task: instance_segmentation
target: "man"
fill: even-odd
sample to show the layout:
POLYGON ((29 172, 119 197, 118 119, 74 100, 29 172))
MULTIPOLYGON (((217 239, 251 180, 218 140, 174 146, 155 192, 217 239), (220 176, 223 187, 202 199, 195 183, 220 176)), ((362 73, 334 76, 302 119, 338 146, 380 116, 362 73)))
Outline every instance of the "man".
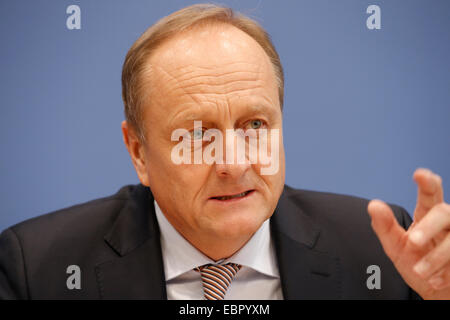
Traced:
POLYGON ((419 189, 413 224, 404 209, 375 200, 370 202, 353 197, 293 189, 285 185, 285 169, 282 136, 283 73, 279 57, 268 36, 255 22, 245 17, 234 15, 231 10, 213 5, 196 5, 181 10, 161 20, 145 32, 130 49, 125 61, 122 80, 126 119, 122 124, 123 137, 141 184, 122 188, 116 195, 76 206, 27 221, 5 230, 0 237, 0 297, 27 299, 97 299, 101 298, 174 299, 364 299, 368 298, 407 299, 419 296, 426 299, 450 299, 450 208, 444 203, 441 179, 429 170, 419 169, 413 174, 419 189), (256 140, 260 152, 266 146, 269 161, 251 160, 251 142, 256 140), (239 161, 239 140, 245 146, 244 161, 239 161), (368 279, 367 269, 376 271, 381 279, 368 279), (267 142, 263 133, 269 134, 271 141, 267 142), (230 129, 241 133, 228 135, 230 129), (210 162, 206 150, 214 161, 210 162))

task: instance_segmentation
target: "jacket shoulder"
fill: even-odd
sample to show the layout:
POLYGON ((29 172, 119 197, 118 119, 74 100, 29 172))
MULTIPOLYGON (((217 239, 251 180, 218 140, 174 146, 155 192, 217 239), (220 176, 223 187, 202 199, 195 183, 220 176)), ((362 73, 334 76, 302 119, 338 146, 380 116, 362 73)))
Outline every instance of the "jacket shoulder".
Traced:
POLYGON ((128 185, 123 187, 115 194, 105 197, 96 199, 64 208, 48 213, 23 221, 8 228, 19 236, 23 236, 32 233, 34 237, 41 232, 47 232, 51 230, 53 234, 69 234, 73 232, 77 232, 78 227, 85 229, 88 225, 95 226, 108 224, 108 222, 113 222, 122 207, 130 198, 131 193, 138 186, 132 185, 128 185))
POLYGON ((72 294, 65 287, 66 268, 71 264, 79 265, 85 270, 91 270, 83 274, 90 287, 85 288, 87 298, 98 298, 95 283, 94 265, 115 257, 115 253, 104 240, 105 235, 113 226, 124 206, 132 204, 134 191, 142 186, 127 185, 121 188, 116 194, 59 210, 30 219, 9 227, 0 234, 0 299, 23 299, 36 297, 45 298, 55 298, 50 293, 61 292, 72 294))
MULTIPOLYGON (((305 213, 311 215, 311 219, 326 220, 339 224, 348 222, 348 221, 364 223, 370 222, 370 218, 368 214, 367 209, 370 200, 365 198, 354 196, 335 193, 301 189, 297 189, 286 185, 285 190, 286 196, 298 206, 302 208, 305 213)), ((399 224, 406 228, 411 224, 412 220, 406 209, 398 205, 394 204, 388 203, 392 210, 399 224)))

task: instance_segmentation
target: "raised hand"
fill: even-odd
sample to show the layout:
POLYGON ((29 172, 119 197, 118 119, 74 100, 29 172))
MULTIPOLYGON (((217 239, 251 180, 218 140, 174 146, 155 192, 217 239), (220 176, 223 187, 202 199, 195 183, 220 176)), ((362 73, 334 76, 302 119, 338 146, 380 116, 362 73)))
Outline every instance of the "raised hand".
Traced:
POLYGON ((418 194, 413 223, 406 232, 398 223, 390 207, 380 200, 372 200, 368 206, 368 211, 372 219, 372 226, 380 241, 385 252, 392 261, 404 280, 424 299, 450 299, 450 205, 444 202, 442 183, 441 177, 426 169, 417 169, 413 177, 418 186, 418 194))

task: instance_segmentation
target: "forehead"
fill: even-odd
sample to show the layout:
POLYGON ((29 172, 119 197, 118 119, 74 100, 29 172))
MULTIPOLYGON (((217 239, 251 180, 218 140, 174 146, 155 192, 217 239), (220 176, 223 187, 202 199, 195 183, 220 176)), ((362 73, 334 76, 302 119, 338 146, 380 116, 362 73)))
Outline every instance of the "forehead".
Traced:
POLYGON ((213 23, 208 25, 195 26, 165 41, 156 51, 152 56, 150 60, 150 65, 162 65, 166 67, 177 67, 185 65, 189 65, 203 67, 218 67, 237 62, 246 63, 252 62, 264 67, 271 66, 270 61, 263 49, 256 41, 247 34, 234 26, 222 23, 213 23))
POLYGON ((277 90, 275 73, 271 61, 261 46, 246 33, 233 26, 224 24, 215 24, 196 27, 181 33, 163 43, 153 54, 148 61, 147 66, 149 72, 144 72, 152 80, 152 86, 157 86, 162 90, 167 83, 172 91, 174 83, 180 86, 211 85, 215 86, 224 84, 232 85, 234 81, 244 85, 243 81, 259 81, 261 86, 277 90))
POLYGON ((201 26, 195 29, 186 31, 164 42, 153 54, 148 61, 147 67, 149 71, 144 73, 144 89, 150 98, 143 111, 144 121, 150 121, 152 126, 166 124, 180 118, 196 117, 207 112, 212 117, 227 113, 238 116, 247 111, 252 112, 250 108, 256 106, 265 106, 265 110, 274 109, 269 112, 280 112, 277 83, 275 73, 271 62, 264 50, 256 41, 244 32, 232 26, 226 25, 201 26))

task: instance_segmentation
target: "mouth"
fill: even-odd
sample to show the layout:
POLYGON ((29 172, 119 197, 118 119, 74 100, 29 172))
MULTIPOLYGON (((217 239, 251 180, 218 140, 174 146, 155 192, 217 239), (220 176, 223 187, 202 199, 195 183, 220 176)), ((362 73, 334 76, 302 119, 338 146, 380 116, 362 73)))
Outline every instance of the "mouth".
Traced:
POLYGON ((209 198, 212 200, 224 201, 228 201, 237 200, 249 197, 250 195, 254 193, 255 190, 251 189, 253 190, 248 190, 244 192, 238 194, 232 195, 228 195, 213 197, 209 198))

